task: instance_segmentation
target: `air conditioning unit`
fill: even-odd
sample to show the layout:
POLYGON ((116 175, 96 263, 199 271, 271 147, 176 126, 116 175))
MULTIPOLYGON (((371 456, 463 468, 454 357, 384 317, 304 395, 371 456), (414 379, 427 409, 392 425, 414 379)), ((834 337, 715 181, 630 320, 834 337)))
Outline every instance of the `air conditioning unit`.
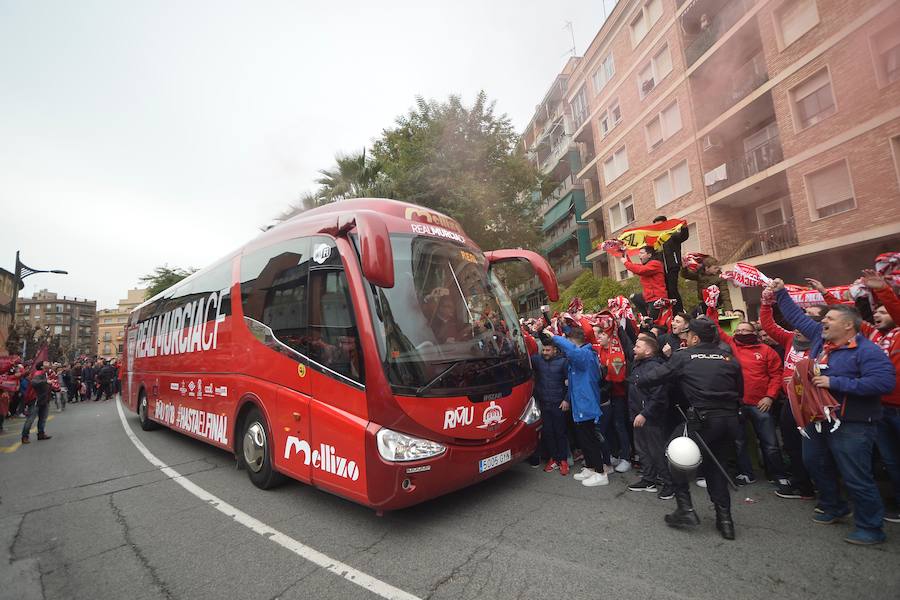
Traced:
POLYGON ((655 86, 655 82, 653 78, 643 81, 641 85, 642 93, 645 95, 649 93, 653 90, 655 86))
POLYGON ((722 144, 721 140, 718 135, 713 134, 709 134, 704 137, 702 141, 702 145, 703 151, 709 151, 715 148, 721 148, 722 144))

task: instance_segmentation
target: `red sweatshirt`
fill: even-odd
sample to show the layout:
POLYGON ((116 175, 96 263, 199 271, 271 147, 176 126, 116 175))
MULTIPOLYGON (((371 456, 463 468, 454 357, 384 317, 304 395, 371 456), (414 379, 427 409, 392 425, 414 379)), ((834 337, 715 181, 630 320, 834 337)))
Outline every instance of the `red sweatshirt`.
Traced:
MULTIPOLYGON (((743 401, 745 405, 756 406, 762 398, 768 397, 774 400, 777 396, 782 386, 782 363, 780 357, 772 348, 761 342, 749 345, 743 345, 738 343, 719 326, 720 337, 728 343, 741 366, 744 383, 744 394, 743 401)), ((707 315, 718 325, 718 312, 711 308, 707 315)))
POLYGON ((796 369, 797 364, 804 358, 808 358, 809 350, 801 351, 796 350, 793 346, 795 334, 782 328, 774 321, 772 305, 762 305, 760 309, 760 323, 762 327, 770 337, 780 345, 785 348, 785 354, 782 377, 784 387, 788 385, 796 369))
POLYGON ((633 263, 626 255, 625 268, 639 276, 643 292, 644 300, 650 305, 654 302, 659 299, 667 298, 667 293, 663 263, 657 259, 650 260, 645 264, 633 263))
MULTIPOLYGON (((862 333, 881 347, 889 357, 897 372, 897 379, 900 384, 900 325, 887 332, 879 331, 869 323, 863 322, 862 333)), ((900 323, 900 300, 889 287, 873 290, 876 301, 884 305, 895 324, 900 323)), ((882 396, 882 404, 900 409, 900 390, 896 386, 892 393, 882 396)))

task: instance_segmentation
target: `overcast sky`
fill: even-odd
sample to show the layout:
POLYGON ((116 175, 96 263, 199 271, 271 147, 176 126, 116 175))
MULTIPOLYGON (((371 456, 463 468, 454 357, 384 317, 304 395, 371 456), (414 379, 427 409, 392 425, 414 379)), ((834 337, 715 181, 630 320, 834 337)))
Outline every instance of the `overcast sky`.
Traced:
POLYGON ((439 99, 456 92, 468 102, 483 88, 521 131, 568 55, 573 42, 565 21, 573 22, 576 50, 582 54, 605 18, 601 0, 485 0, 316 2, 290 1, 78 1, 0 0, 0 256, 0 266, 12 271, 16 249, 29 267, 68 269, 68 276, 38 274, 26 279, 25 296, 44 287, 65 295, 96 299, 100 308, 111 307, 157 265, 202 267, 259 234, 258 229, 314 184, 318 169, 331 167, 335 153, 360 151, 412 105, 416 95, 439 99))

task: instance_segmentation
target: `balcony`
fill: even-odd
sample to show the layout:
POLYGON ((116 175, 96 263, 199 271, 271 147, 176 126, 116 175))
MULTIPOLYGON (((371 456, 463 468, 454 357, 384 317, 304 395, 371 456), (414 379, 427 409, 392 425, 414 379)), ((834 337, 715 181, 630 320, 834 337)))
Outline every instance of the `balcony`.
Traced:
POLYGON ((540 205, 540 211, 542 215, 544 213, 550 208, 559 202, 564 197, 577 187, 579 190, 581 186, 576 181, 574 174, 570 174, 563 179, 563 180, 542 202, 540 205))
POLYGON ((714 194, 762 171, 782 161, 784 157, 779 135, 775 135, 738 157, 728 160, 704 174, 704 181, 709 195, 714 194))
POLYGON ((682 24, 686 31, 694 29, 698 32, 693 40, 685 46, 684 53, 687 66, 690 67, 730 29, 742 18, 753 4, 751 0, 730 0, 715 14, 711 18, 705 10, 714 10, 716 2, 697 2, 682 16, 682 24))
POLYGON ((799 244, 793 219, 789 218, 785 223, 757 231, 751 232, 750 237, 734 250, 725 262, 730 263, 747 259, 753 257, 769 254, 797 246, 799 244))

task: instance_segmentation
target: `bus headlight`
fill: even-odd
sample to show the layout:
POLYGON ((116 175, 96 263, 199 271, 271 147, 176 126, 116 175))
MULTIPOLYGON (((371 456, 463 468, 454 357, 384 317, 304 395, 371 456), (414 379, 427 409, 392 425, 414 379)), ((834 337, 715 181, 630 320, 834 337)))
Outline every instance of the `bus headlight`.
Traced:
POLYGON ((415 437, 400 433, 383 427, 376 435, 377 445, 381 457, 389 461, 400 462, 422 460, 443 454, 446 450, 446 446, 436 442, 415 437))
POLYGON ((538 421, 541 417, 541 412, 534 397, 532 396, 519 419, 527 425, 531 425, 538 421))

